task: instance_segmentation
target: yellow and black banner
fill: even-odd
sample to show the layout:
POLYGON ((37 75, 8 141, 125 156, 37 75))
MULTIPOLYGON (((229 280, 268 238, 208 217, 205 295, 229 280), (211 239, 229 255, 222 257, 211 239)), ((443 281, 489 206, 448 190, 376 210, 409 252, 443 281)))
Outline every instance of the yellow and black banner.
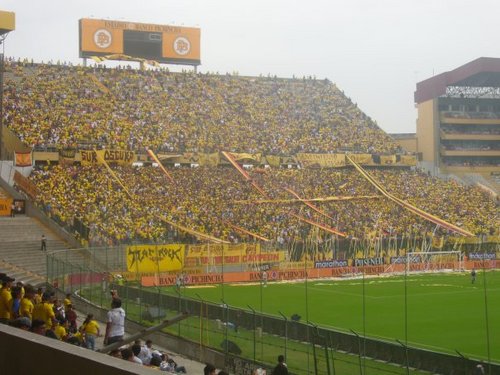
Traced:
POLYGON ((255 154, 247 153, 234 153, 232 152, 230 153, 235 161, 248 160, 254 161, 258 163, 260 163, 262 158, 262 154, 260 153, 253 153, 255 154))
POLYGON ((75 160, 76 154, 76 150, 74 149, 66 149, 64 150, 59 150, 59 163, 64 164, 72 164, 75 160))
POLYGON ((370 154, 349 154, 349 157, 355 162, 359 164, 365 165, 369 165, 372 164, 372 155, 370 154))
POLYGON ((280 156, 272 155, 267 155, 266 158, 267 162, 271 168, 279 168, 281 164, 281 158, 280 156))
POLYGON ((302 153, 298 153, 296 156, 301 165, 306 168, 323 168, 342 167, 346 165, 345 160, 345 154, 320 154, 302 153))
POLYGON ((147 272, 152 273, 156 273, 181 270, 184 265, 185 244, 166 244, 164 245, 135 245, 126 247, 127 267, 128 272, 137 272, 142 273, 147 272))
POLYGON ((104 160, 107 163, 116 163, 122 165, 132 164, 136 160, 136 156, 134 151, 117 150, 100 150, 96 151, 92 150, 80 150, 81 158, 81 165, 91 165, 104 164, 100 161, 104 160))
POLYGON ((396 165, 396 155, 381 155, 380 158, 380 163, 383 165, 396 165))
POLYGON ((401 155, 399 164, 407 166, 416 166, 417 164, 417 159, 415 155, 401 155))

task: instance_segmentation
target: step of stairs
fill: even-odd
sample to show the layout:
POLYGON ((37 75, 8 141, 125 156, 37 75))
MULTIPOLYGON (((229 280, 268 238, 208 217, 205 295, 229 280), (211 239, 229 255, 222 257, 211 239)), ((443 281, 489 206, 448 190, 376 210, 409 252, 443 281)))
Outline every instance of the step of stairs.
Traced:
POLYGON ((18 215, 14 218, 8 217, 0 217, 0 268, 3 267, 10 269, 7 273, 16 279, 37 281, 38 283, 46 278, 47 272, 47 252, 57 251, 62 251, 68 249, 68 244, 35 219, 24 215, 18 215), (41 251, 41 237, 43 233, 47 240, 47 251, 41 251))

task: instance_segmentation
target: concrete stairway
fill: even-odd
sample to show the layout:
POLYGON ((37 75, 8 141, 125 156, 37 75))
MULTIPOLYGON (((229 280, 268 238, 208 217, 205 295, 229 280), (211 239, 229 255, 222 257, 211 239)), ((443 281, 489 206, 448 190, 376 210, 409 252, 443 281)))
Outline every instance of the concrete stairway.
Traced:
POLYGON ((41 251, 41 235, 45 234, 47 241, 47 248, 48 252, 67 249, 68 245, 56 236, 35 219, 24 215, 19 215, 13 218, 7 217, 0 217, 0 272, 5 272, 12 276, 26 283, 31 283, 38 284, 44 281, 46 276, 46 253, 41 251))

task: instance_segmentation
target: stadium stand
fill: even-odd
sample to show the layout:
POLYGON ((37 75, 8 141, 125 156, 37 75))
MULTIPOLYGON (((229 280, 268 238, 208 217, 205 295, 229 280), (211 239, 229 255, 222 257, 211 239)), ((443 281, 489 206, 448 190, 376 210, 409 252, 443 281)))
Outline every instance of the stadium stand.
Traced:
POLYGON ((19 215, 13 218, 9 217, 0 217, 0 241, 2 245, 0 248, 0 260, 14 268, 9 274, 19 280, 36 285, 45 282, 46 269, 45 253, 41 251, 41 235, 45 234, 47 241, 47 249, 54 251, 68 249, 67 243, 59 238, 35 219, 24 215, 19 215))
MULTIPOLYGON (((164 177, 157 168, 141 168, 115 167, 115 171, 133 195, 133 200, 108 177, 104 168, 55 166, 36 170, 31 177, 41 191, 39 205, 63 222, 79 216, 91 229, 91 242, 95 244, 114 244, 133 241, 157 241, 166 240, 174 235, 160 218, 165 214, 168 219, 201 232, 236 243, 246 238, 223 222, 227 221, 279 243, 291 242, 305 225, 287 214, 292 209, 319 222, 326 222, 354 237, 362 237, 366 235, 426 233, 434 227, 383 198, 353 170, 344 169, 333 172, 328 169, 280 170, 268 170, 264 173, 251 172, 252 176, 274 200, 293 199, 282 187, 289 187, 309 198, 323 198, 339 196, 351 196, 359 199, 337 202, 333 201, 317 203, 331 219, 322 218, 308 207, 301 209, 296 203, 280 204, 254 204, 263 199, 234 170, 226 168, 175 168, 170 171, 176 183, 166 186, 164 177)), ((453 180, 444 181, 415 171, 396 169, 372 170, 371 172, 389 191, 419 207, 465 228, 476 234, 493 234, 496 230, 496 204, 482 190, 472 187, 463 187, 453 180)))
POLYGON ((399 148, 384 132, 332 83, 326 80, 306 79, 282 79, 267 77, 244 77, 225 75, 174 73, 163 71, 144 71, 128 69, 105 69, 76 67, 61 65, 30 64, 11 61, 7 65, 5 123, 28 146, 38 148, 58 148, 84 146, 90 144, 126 149, 143 150, 146 146, 156 150, 175 151, 216 151, 265 152, 277 154, 293 154, 299 152, 331 152, 337 150, 346 150, 378 152, 394 152, 399 148))
MULTIPOLYGON (((36 149, 97 148, 143 150, 147 147, 166 152, 207 152, 226 151, 291 155, 299 152, 328 153, 348 150, 376 154, 400 151, 390 137, 385 133, 331 82, 324 80, 179 73, 125 69, 85 68, 79 66, 35 64, 10 61, 8 66, 6 123, 24 143, 36 149)), ((304 225, 286 215, 290 207, 234 205, 235 200, 256 200, 260 198, 241 179, 236 172, 225 169, 179 169, 172 172, 178 183, 168 187, 163 186, 163 178, 156 169, 115 167, 115 171, 134 194, 133 200, 111 181, 104 169, 56 166, 35 171, 31 178, 40 189, 38 204, 58 222, 67 224, 76 219, 90 227, 91 244, 112 244, 134 241, 161 241, 172 235, 161 216, 180 224, 225 240, 241 241, 245 238, 223 222, 230 218, 233 224, 279 242, 292 240, 304 225)), ((465 188, 451 181, 442 181, 417 172, 399 169, 385 169, 372 172, 391 192, 417 206, 477 234, 490 234, 496 232, 495 204, 475 188, 465 188)), ((434 228, 383 199, 358 199, 354 201, 320 204, 328 213, 330 225, 356 237, 381 233, 402 234, 411 231, 424 233, 434 228)), ((267 193, 276 199, 291 199, 282 187, 293 187, 308 199, 344 195, 361 196, 376 195, 376 191, 351 170, 299 171, 274 170, 265 174, 253 173, 253 178, 263 184, 267 193)), ((320 221, 316 214, 306 207, 303 213, 320 221)))
MULTIPOLYGON (((254 165, 246 171, 248 179, 227 163, 216 166, 167 166, 171 181, 144 155, 148 147, 158 153, 218 153, 223 151, 291 157, 300 153, 365 153, 371 158, 404 153, 396 143, 331 82, 325 80, 184 73, 171 73, 165 70, 112 69, 55 64, 37 64, 11 60, 7 62, 4 122, 25 146, 37 151, 128 150, 143 154, 142 165, 85 165, 76 160, 66 163, 38 162, 29 178, 37 192, 33 203, 60 227, 70 228, 83 245, 100 246, 139 243, 196 242, 195 232, 233 243, 253 242, 252 233, 269 240, 275 249, 291 249, 296 241, 311 236, 314 231, 308 220, 339 231, 349 239, 438 235, 453 234, 409 212, 384 196, 356 170, 347 164, 337 168, 308 168, 298 162, 285 168, 254 165), (307 205, 297 196, 318 201, 307 205)), ((498 235, 498 204, 481 189, 429 176, 415 168, 380 165, 369 169, 370 175, 393 196, 476 235, 498 235)), ((1 218, 0 233, 2 266, 10 274, 36 285, 46 271, 41 243, 42 233, 47 235, 47 247, 51 252, 68 246, 45 229, 34 218, 1 218), (28 279, 27 269, 37 278, 28 279)), ((107 281, 103 274, 114 280, 110 270, 104 270, 95 281, 104 292, 107 281)), ((316 231, 317 241, 326 241, 331 234, 316 231)), ((85 258, 85 251, 73 254, 85 258)), ((97 254, 93 262, 102 261, 97 254)))

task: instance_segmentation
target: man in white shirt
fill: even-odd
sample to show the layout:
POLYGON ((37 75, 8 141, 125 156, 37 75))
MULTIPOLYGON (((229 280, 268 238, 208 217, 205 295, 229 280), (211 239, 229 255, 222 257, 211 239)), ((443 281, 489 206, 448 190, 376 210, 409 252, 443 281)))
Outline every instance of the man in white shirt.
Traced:
POLYGON ((124 328, 125 320, 125 311, 121 307, 121 300, 118 298, 113 298, 111 305, 111 310, 107 314, 107 320, 106 331, 104 340, 104 344, 107 345, 123 340, 123 337, 125 332, 124 328))

